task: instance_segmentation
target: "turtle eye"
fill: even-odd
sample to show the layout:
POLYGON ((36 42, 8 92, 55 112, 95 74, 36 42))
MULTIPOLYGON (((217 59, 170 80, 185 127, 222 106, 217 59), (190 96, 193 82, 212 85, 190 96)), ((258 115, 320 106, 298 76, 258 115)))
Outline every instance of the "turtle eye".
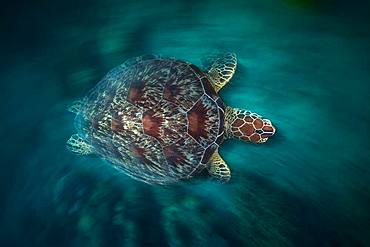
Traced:
POLYGON ((255 132, 258 134, 262 134, 263 132, 263 130, 259 129, 258 128, 255 132))
POLYGON ((263 122, 268 125, 271 125, 272 124, 270 120, 268 119, 263 119, 263 122))

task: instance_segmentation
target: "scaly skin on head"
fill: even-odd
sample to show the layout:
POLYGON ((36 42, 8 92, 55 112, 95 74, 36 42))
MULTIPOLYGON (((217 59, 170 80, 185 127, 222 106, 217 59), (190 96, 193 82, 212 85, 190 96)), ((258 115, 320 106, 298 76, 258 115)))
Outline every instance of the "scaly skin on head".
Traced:
POLYGON ((263 143, 267 141, 270 136, 274 135, 275 131, 275 127, 272 125, 270 120, 264 119, 259 115, 250 111, 230 107, 226 107, 225 114, 225 131, 227 139, 232 137, 255 143, 263 143))

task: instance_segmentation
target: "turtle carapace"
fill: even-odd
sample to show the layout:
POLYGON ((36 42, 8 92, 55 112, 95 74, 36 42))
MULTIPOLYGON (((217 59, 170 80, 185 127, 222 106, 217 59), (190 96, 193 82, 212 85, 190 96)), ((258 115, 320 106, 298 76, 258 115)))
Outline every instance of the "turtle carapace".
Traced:
POLYGON ((211 176, 221 181, 228 181, 231 176, 230 168, 219 154, 218 150, 225 138, 235 138, 254 143, 263 143, 276 132, 269 120, 249 111, 225 106, 218 93, 230 80, 235 72, 237 65, 236 55, 232 53, 227 53, 213 59, 209 71, 203 71, 193 64, 175 59, 149 55, 131 59, 110 71, 84 98, 75 102, 69 109, 76 114, 75 121, 76 132, 67 142, 67 148, 74 153, 85 155, 93 153, 103 158, 133 178, 152 184, 166 184, 190 178, 205 168, 211 176))

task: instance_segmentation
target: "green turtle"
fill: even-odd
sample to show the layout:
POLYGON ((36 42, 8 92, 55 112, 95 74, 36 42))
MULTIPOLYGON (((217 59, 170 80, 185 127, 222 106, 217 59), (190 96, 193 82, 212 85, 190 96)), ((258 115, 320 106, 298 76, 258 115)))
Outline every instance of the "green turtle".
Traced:
POLYGON ((219 153, 219 148, 225 138, 235 138, 254 143, 265 143, 275 132, 275 128, 270 121, 251 111, 234 108, 225 105, 218 93, 230 80, 236 71, 237 59, 235 53, 227 53, 214 58, 208 71, 203 71, 193 64, 180 60, 151 55, 143 56, 128 60, 108 73, 84 98, 75 102, 68 110, 76 114, 75 121, 76 132, 67 142, 67 148, 74 153, 82 155, 95 154, 108 161, 121 171, 138 180, 151 184, 167 184, 191 178, 204 169, 214 178, 223 182, 229 181, 231 177, 230 169, 219 153))

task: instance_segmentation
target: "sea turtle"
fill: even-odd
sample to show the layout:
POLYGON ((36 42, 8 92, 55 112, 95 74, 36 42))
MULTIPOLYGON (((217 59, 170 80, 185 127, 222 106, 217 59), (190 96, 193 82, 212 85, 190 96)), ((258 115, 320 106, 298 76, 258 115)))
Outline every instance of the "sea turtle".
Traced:
POLYGON ((73 134, 66 144, 69 150, 80 155, 96 154, 109 162, 132 177, 150 184, 166 184, 191 178, 206 167, 211 176, 223 182, 228 181, 231 176, 229 167, 220 155, 218 149, 224 139, 232 137, 255 143, 262 143, 275 133, 275 129, 269 120, 249 111, 225 106, 218 93, 230 80, 235 72, 237 65, 237 59, 235 53, 226 53, 214 58, 208 71, 204 72, 193 64, 172 58, 150 55, 138 57, 127 61, 112 70, 83 98, 72 104, 69 110, 76 114, 75 123, 77 134, 73 134))

